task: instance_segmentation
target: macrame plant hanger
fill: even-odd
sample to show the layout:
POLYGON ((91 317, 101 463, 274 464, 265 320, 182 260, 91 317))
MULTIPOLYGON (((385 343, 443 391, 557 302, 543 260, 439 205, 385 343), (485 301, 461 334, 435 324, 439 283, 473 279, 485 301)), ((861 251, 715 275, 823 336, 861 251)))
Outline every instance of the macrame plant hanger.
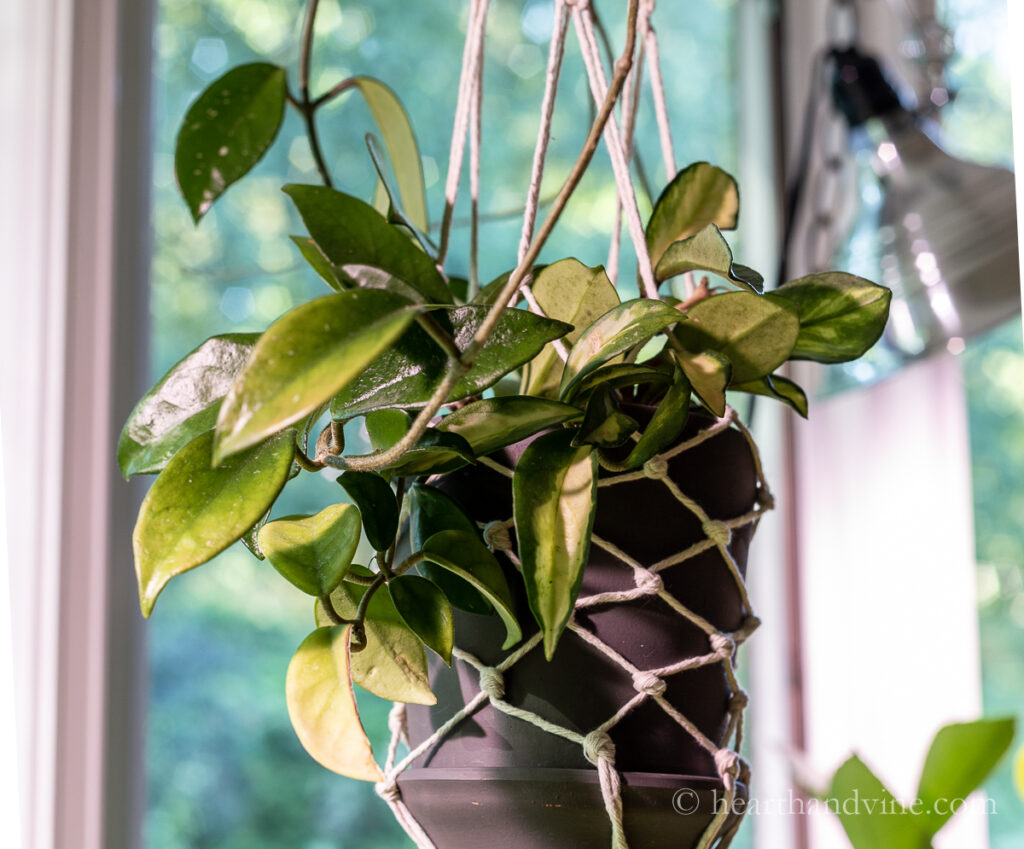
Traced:
MULTIPOLYGON (((614 556, 634 577, 633 589, 578 598, 575 609, 629 602, 653 594, 708 636, 708 652, 658 669, 640 669, 572 619, 567 628, 624 670, 632 679, 636 694, 602 724, 585 734, 558 725, 506 701, 503 674, 541 644, 541 633, 535 634, 493 668, 458 647, 453 652, 456 661, 477 670, 480 691, 426 739, 399 759, 399 745, 407 741, 405 704, 396 703, 389 718, 391 736, 378 793, 390 806, 397 820, 420 849, 437 849, 403 802, 397 778, 487 701, 495 709, 581 746, 586 759, 598 769, 602 796, 611 828, 611 849, 628 849, 623 823, 621 784, 610 730, 641 703, 651 699, 712 756, 725 792, 696 849, 727 848, 739 824, 728 825, 736 801, 737 783, 749 781, 749 768, 739 755, 747 697, 735 676, 735 652, 760 623, 752 611, 742 575, 728 548, 734 530, 756 523, 773 504, 753 439, 730 408, 725 415, 690 439, 649 460, 642 469, 600 477, 600 489, 648 477, 668 488, 675 502, 699 521, 706 538, 655 564, 642 564, 608 541, 594 535, 591 542, 614 556), (712 518, 668 476, 669 460, 731 428, 742 431, 754 459, 758 485, 757 503, 749 513, 725 520, 712 518), (666 591, 660 573, 668 568, 685 568, 685 562, 710 549, 717 549, 739 591, 744 619, 736 631, 725 634, 666 591), (665 677, 719 663, 730 688, 729 709, 715 738, 708 737, 665 698, 665 677)), ((645 297, 659 297, 629 168, 644 63, 649 73, 665 169, 670 178, 675 175, 675 161, 659 63, 657 38, 651 23, 655 0, 631 0, 627 32, 635 36, 638 60, 631 65, 619 95, 620 119, 610 110, 602 131, 617 186, 616 227, 612 234, 607 271, 613 277, 618 263, 620 224, 623 218, 636 252, 640 288, 645 297)), ((519 294, 534 312, 544 314, 530 290, 528 268, 538 247, 534 234, 554 108, 570 21, 574 26, 594 103, 601 110, 609 91, 596 36, 596 24, 589 0, 554 0, 554 20, 539 127, 518 252, 519 294)), ((489 0, 471 0, 446 183, 438 266, 444 265, 466 145, 469 138, 471 213, 470 286, 478 287, 479 172, 484 45, 489 0)), ((511 518, 482 527, 486 544, 519 566, 511 541, 511 518)), ((478 461, 511 479, 513 471, 484 456, 478 461)), ((545 238, 560 207, 543 224, 545 238)), ((564 360, 568 351, 560 341, 555 348, 564 360)))

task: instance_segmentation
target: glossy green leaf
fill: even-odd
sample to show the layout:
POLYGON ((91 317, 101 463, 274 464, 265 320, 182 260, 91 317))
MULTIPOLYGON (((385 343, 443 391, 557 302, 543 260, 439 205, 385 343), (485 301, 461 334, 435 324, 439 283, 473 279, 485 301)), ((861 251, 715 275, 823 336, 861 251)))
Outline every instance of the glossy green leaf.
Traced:
POLYGON ((589 446, 572 446, 572 432, 564 430, 544 435, 530 444, 517 464, 513 481, 513 503, 519 555, 530 606, 543 634, 546 658, 551 659, 561 634, 571 616, 588 556, 597 492, 597 455, 589 446))
POLYGON ((342 579, 350 566, 360 539, 360 512, 351 504, 334 504, 314 515, 273 521, 263 526, 258 535, 259 548, 279 573, 302 591, 317 596, 331 592, 342 579))
MULTIPOLYGON (((350 659, 352 680, 367 691, 387 700, 429 705, 437 703, 429 687, 426 654, 422 642, 405 623, 385 589, 381 588, 371 597, 364 622, 367 645, 361 650, 352 653, 350 659)), ((338 615, 347 619, 355 618, 359 603, 368 588, 343 580, 329 597, 338 615)), ((318 600, 315 607, 318 625, 328 625, 331 621, 323 610, 322 602, 318 600)), ((363 567, 353 566, 351 572, 365 576, 373 574, 363 567)))
POLYGON ((384 468, 394 476, 407 477, 447 472, 476 462, 476 458, 468 442, 457 434, 443 432, 433 428, 428 428, 416 445, 407 451, 396 461, 384 468))
POLYGON ((396 94, 385 84, 371 77, 360 76, 349 79, 355 88, 362 94, 381 132, 394 171, 404 214, 415 227, 424 232, 429 231, 429 223, 421 158, 416 139, 409 117, 396 94))
POLYGON ((171 578, 206 562, 237 540, 257 522, 273 503, 288 477, 294 453, 294 432, 289 430, 231 458, 218 467, 212 467, 213 432, 208 432, 193 440, 176 454, 154 483, 142 504, 133 534, 133 544, 142 613, 148 617, 160 592, 171 578))
POLYGON ((690 352, 716 351, 727 357, 732 367, 732 382, 745 383, 769 374, 789 358, 797 339, 799 326, 796 308, 784 300, 776 300, 749 292, 730 292, 708 298, 692 306, 687 313, 690 320, 676 328, 676 337, 690 352))
MULTIPOLYGON (((425 541, 437 533, 450 530, 473 534, 479 539, 479 532, 475 523, 447 494, 432 486, 424 484, 417 484, 411 487, 407 496, 410 509, 410 538, 412 551, 420 551, 425 541)), ((420 566, 422 573, 441 588, 453 606, 472 613, 487 614, 493 611, 490 602, 469 584, 439 567, 427 563, 420 566)))
POLYGON ((610 310, 585 329, 571 349, 563 373, 560 394, 561 399, 569 398, 577 384, 589 374, 613 358, 647 341, 660 331, 673 324, 686 321, 686 315, 661 301, 639 298, 624 303, 610 310))
POLYGON ((808 414, 808 400, 805 392, 794 382, 780 375, 770 375, 755 381, 730 386, 731 390, 770 397, 783 402, 805 419, 808 414))
POLYGON ((436 258, 437 249, 428 235, 412 221, 404 211, 399 192, 392 183, 386 155, 374 134, 367 134, 365 138, 369 154, 379 177, 378 191, 373 205, 386 216, 387 220, 405 227, 416 240, 425 253, 436 258))
POLYGON ((751 269, 733 262, 733 255, 730 247, 716 224, 710 223, 693 236, 672 243, 666 250, 657 264, 656 275, 659 281, 692 271, 709 271, 735 283, 745 286, 758 293, 762 291, 763 277, 751 269))
POLYGON ((385 551, 389 549, 397 534, 399 522, 399 508, 395 494, 388 482, 379 475, 372 472, 354 471, 346 471, 338 478, 338 482, 359 508, 366 537, 375 551, 385 551))
POLYGON ((506 640, 501 647, 506 651, 520 641, 522 633, 513 611, 510 591, 500 565, 486 545, 481 542, 476 534, 452 530, 434 534, 423 543, 422 552, 425 558, 468 583, 491 603, 506 627, 506 640))
POLYGON ((928 849, 929 841, 922 831, 919 819, 904 808, 884 785, 858 757, 853 756, 842 765, 834 776, 825 799, 829 809, 836 812, 854 849, 928 849))
POLYGON ((238 374, 221 408, 217 424, 216 461, 245 448, 309 414, 356 377, 400 336, 415 316, 415 307, 404 299, 390 293, 372 290, 352 290, 318 298, 291 310, 271 325, 256 344, 245 368, 238 374))
POLYGON ((175 171, 178 185, 195 221, 199 221, 216 199, 232 184, 241 178, 259 161, 275 139, 282 122, 286 96, 286 75, 284 69, 268 63, 251 63, 234 68, 208 86, 188 110, 177 138, 175 156, 175 171))
POLYGON ((406 574, 392 580, 387 584, 393 603, 407 625, 423 642, 426 646, 434 651, 450 666, 453 646, 453 618, 451 605, 441 589, 427 579, 416 575, 406 574))
POLYGON ((579 417, 581 412, 576 407, 537 397, 517 395, 478 400, 458 409, 441 419, 437 426, 438 430, 459 435, 469 443, 476 456, 483 456, 541 431, 579 417))
POLYGON ((124 477, 159 472, 176 452, 199 435, 213 429, 222 399, 227 393, 235 377, 245 364, 260 334, 228 334, 208 339, 178 362, 138 403, 125 424, 118 446, 118 461, 124 477))
POLYGON ((344 776, 366 781, 381 781, 383 776, 373 757, 372 749, 360 720, 350 678, 349 659, 350 626, 317 627, 301 644, 289 664, 286 679, 286 701, 293 728, 306 751, 325 768, 344 776))
POLYGON ((629 467, 634 468, 640 466, 674 443, 681 434, 688 416, 690 401, 691 385, 681 370, 677 370, 671 387, 659 404, 651 420, 624 462, 629 467))
POLYGON ((573 445, 590 445, 606 448, 616 447, 624 444, 639 427, 636 420, 620 411, 614 391, 604 383, 596 387, 589 399, 582 422, 573 439, 573 445))
MULTIPOLYGON (((444 376, 448 363, 447 357, 421 327, 415 325, 407 331, 395 346, 379 355, 369 367, 333 400, 332 413, 336 419, 343 420, 376 410, 391 408, 418 409, 425 405, 444 376)), ((474 360, 472 369, 454 388, 448 400, 454 401, 476 394, 496 383, 503 376, 531 359, 549 342, 565 335, 572 326, 513 308, 503 313, 494 331, 474 360)), ((441 311, 450 322, 457 347, 464 350, 490 310, 485 307, 469 305, 441 311)))
POLYGON ((774 300, 782 299, 798 308, 799 334, 790 358, 811 360, 824 363, 846 362, 860 357, 870 349, 880 337, 887 321, 892 292, 863 278, 840 272, 828 272, 806 276, 785 284, 768 295, 774 300))
POLYGON ((671 370, 666 371, 648 364, 622 363, 614 363, 592 371, 577 383, 565 400, 577 402, 598 386, 604 384, 612 388, 619 388, 646 384, 661 385, 671 382, 671 370))
MULTIPOLYGON (((619 304, 619 298, 602 266, 590 268, 575 259, 564 259, 545 267, 536 277, 532 286, 533 293, 545 316, 572 324, 575 328, 563 338, 568 346, 574 344, 584 330, 605 313, 619 304)), ((552 345, 548 346, 530 362, 525 394, 539 396, 556 396, 562 373, 562 360, 552 345)))
POLYGON ((312 238, 329 261, 338 279, 365 283, 371 268, 397 278, 415 289, 430 303, 451 303, 451 293, 431 259, 371 206, 354 197, 327 187, 295 184, 283 187, 294 202, 312 238))
POLYGON ((675 242, 695 235, 712 223, 724 230, 735 229, 738 220, 739 206, 738 190, 735 179, 722 169, 704 162, 697 162, 680 171, 662 193, 656 202, 646 229, 646 239, 652 262, 657 267, 664 253, 675 242))
POLYGON ((350 287, 342 282, 336 274, 331 264, 314 241, 308 237, 291 235, 290 239, 298 248, 302 256, 331 289, 338 291, 343 291, 350 287))
POLYGON ((678 361, 695 394, 708 409, 718 417, 724 416, 726 407, 726 386, 730 385, 731 367, 729 360, 719 353, 705 351, 694 353, 677 353, 678 361))
POLYGON ((384 451, 396 444, 405 436, 411 425, 411 420, 408 414, 401 410, 389 409, 368 413, 365 417, 365 424, 373 451, 384 451))
POLYGON ((955 813, 950 804, 953 800, 965 800, 990 774, 1011 746, 1015 731, 1015 720, 1010 717, 947 725, 938 731, 931 745, 924 764, 917 793, 924 811, 918 818, 929 835, 935 834, 955 813))

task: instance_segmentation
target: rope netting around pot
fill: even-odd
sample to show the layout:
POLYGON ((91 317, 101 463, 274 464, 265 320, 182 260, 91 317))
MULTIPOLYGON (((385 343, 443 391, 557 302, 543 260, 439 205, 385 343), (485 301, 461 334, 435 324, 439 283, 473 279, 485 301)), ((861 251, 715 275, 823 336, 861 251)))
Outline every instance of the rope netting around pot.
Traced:
MULTIPOLYGON (((759 624, 751 609, 741 569, 729 548, 735 530, 753 528, 772 502, 753 440, 730 408, 723 417, 633 471, 601 476, 599 491, 641 479, 664 486, 677 508, 697 520, 704 538, 654 562, 642 562, 619 545, 594 533, 590 544, 613 558, 633 580, 629 588, 580 595, 567 630, 631 679, 633 695, 587 733, 562 725, 514 703, 506 696, 505 677, 526 658, 538 652, 543 637, 538 632, 493 666, 461 647, 454 650, 455 663, 477 675, 479 689, 467 702, 400 758, 399 745, 408 741, 407 705, 396 704, 391 715, 391 740, 378 793, 388 802, 401 825, 420 848, 433 849, 435 845, 402 797, 398 778, 484 705, 581 748, 586 760, 596 768, 614 849, 626 849, 621 778, 611 733, 643 704, 654 704, 709 757, 725 791, 696 847, 728 846, 741 822, 734 814, 737 786, 747 782, 750 770, 739 755, 747 697, 737 681, 734 665, 736 650, 759 624), (705 637, 706 650, 655 668, 641 668, 582 623, 589 611, 655 597, 705 637), (667 474, 670 461, 729 431, 743 433, 756 469, 756 496, 747 512, 723 519, 710 515, 667 474), (738 628, 724 631, 668 591, 662 576, 670 569, 680 570, 709 550, 718 552, 738 593, 741 614, 738 628), (720 668, 727 686, 727 705, 720 726, 708 734, 666 697, 666 681, 712 667, 720 668)), ((629 167, 644 68, 648 72, 666 174, 677 173, 658 57, 658 41, 651 23, 654 0, 631 0, 627 21, 627 39, 635 39, 636 57, 614 102, 620 113, 610 112, 602 134, 617 186, 617 208, 606 267, 613 283, 618 266, 620 229, 623 219, 636 252, 639 288, 647 297, 658 298, 657 286, 629 167)), ((570 21, 574 27, 595 108, 608 109, 610 83, 605 74, 597 38, 598 24, 589 0, 556 0, 539 127, 519 247, 519 263, 527 255, 536 223, 542 182, 570 21)), ((484 43, 489 0, 471 0, 445 194, 445 222, 453 215, 468 137, 472 222, 469 278, 473 284, 477 279, 479 171, 484 43)), ((518 565, 511 537, 512 519, 485 522, 481 529, 490 548, 518 565)), ((533 312, 544 314, 525 279, 519 290, 533 312)), ((487 457, 479 463, 509 479, 513 470, 487 457)), ((558 341, 553 346, 564 361, 568 350, 558 341)), ((442 262, 448 246, 443 238, 438 262, 442 262)))
MULTIPOLYGON (((580 746, 585 757, 598 771, 602 798, 609 822, 613 849, 628 847, 623 819, 622 788, 611 732, 643 703, 653 703, 711 757, 725 795, 716 803, 713 817, 696 847, 728 846, 741 820, 735 816, 737 785, 749 781, 748 766, 738 754, 743 738, 743 712, 748 699, 737 679, 734 666, 736 650, 760 624, 750 606, 743 574, 729 546, 735 531, 752 530, 772 502, 754 442, 731 408, 726 415, 672 448, 646 462, 640 470, 601 476, 598 486, 602 490, 645 479, 664 487, 679 511, 699 523, 704 538, 656 562, 643 563, 612 542, 594 533, 591 544, 612 556, 631 577, 632 588, 579 596, 568 630, 631 678, 634 694, 602 722, 585 733, 563 726, 513 703, 505 695, 505 676, 528 655, 540 651, 541 635, 539 631, 496 664, 490 666, 466 650, 455 649, 454 658, 478 676, 479 689, 461 708, 399 759, 399 743, 408 742, 406 704, 396 704, 391 715, 391 740, 384 769, 385 779, 376 787, 414 843, 423 849, 434 849, 434 844, 403 800, 398 781, 403 772, 418 762, 460 725, 486 705, 501 713, 580 746), (627 604, 655 596, 684 621, 705 634, 707 651, 657 668, 639 668, 580 621, 592 610, 627 604), (742 433, 756 472, 756 493, 751 510, 725 519, 712 516, 669 475, 669 462, 730 431, 742 433), (670 570, 684 570, 700 555, 715 550, 732 580, 741 603, 740 625, 735 630, 724 631, 667 591, 663 577, 670 570), (728 706, 718 732, 707 735, 666 697, 666 681, 706 667, 719 667, 728 687, 728 706)), ((487 522, 481 529, 489 546, 518 566, 511 535, 512 519, 487 522)), ((488 457, 480 462, 504 477, 512 478, 512 470, 488 457)), ((679 518, 668 515, 661 517, 668 524, 679 518)))

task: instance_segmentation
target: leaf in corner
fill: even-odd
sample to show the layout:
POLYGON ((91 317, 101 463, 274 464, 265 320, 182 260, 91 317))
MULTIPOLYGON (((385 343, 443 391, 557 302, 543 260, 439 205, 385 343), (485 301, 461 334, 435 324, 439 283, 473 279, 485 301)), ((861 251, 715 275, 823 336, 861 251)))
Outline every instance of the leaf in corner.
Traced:
POLYGON ((571 430, 560 430, 542 436, 530 444, 517 464, 513 481, 513 506, 519 553, 530 606, 543 634, 546 658, 550 659, 573 610, 587 560, 597 494, 597 455, 590 446, 573 446, 571 430))
POLYGON ((318 627, 302 642, 289 664, 286 679, 286 700, 290 719, 297 736, 305 749, 318 763, 337 774, 364 781, 380 781, 384 777, 373 757, 372 749, 360 720, 350 678, 349 661, 349 645, 351 626, 318 627))
POLYGON ((405 298, 380 290, 350 290, 319 298, 296 307, 273 323, 257 342, 246 365, 237 376, 220 410, 217 425, 216 462, 253 444, 310 413, 353 380, 400 336, 413 320, 418 309, 405 298))
POLYGON ((207 432, 191 442, 177 453, 153 484, 142 504, 133 534, 133 545, 142 612, 148 618, 160 592, 170 579, 208 561, 242 536, 260 519, 274 501, 288 478, 294 454, 294 431, 287 430, 231 458, 217 467, 212 466, 213 432, 207 432))
POLYGON ((732 251, 717 225, 712 222, 693 236, 671 243, 657 264, 656 275, 659 282, 674 276, 693 271, 708 271, 760 294, 762 290, 763 279, 760 274, 745 266, 733 262, 732 251))
POLYGON ((836 812, 854 849, 925 849, 930 845, 918 819, 900 803, 858 756, 852 756, 835 773, 827 793, 822 797, 829 809, 836 812))
POLYGON ((178 185, 196 223, 222 193, 255 165, 274 141, 282 122, 286 97, 286 74, 284 69, 268 63, 251 63, 234 68, 208 86, 188 110, 178 134, 175 153, 175 171, 178 185))

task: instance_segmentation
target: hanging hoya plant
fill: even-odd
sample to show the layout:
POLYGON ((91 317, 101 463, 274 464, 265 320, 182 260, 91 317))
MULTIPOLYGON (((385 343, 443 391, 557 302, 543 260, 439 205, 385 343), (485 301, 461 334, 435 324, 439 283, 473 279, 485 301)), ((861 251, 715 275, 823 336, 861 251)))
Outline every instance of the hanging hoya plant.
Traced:
POLYGON ((735 261, 724 233, 737 227, 740 199, 734 178, 706 161, 675 169, 649 3, 628 3, 623 50, 606 78, 590 3, 558 0, 538 136, 519 247, 508 246, 510 271, 481 286, 477 269, 478 144, 471 144, 473 229, 466 281, 449 273, 448 247, 467 134, 480 132, 486 0, 471 0, 444 208, 436 231, 428 215, 417 143, 403 107, 389 88, 370 77, 352 77, 319 95, 307 85, 317 0, 310 0, 294 91, 283 68, 261 62, 237 67, 207 87, 184 117, 175 152, 178 184, 196 222, 273 144, 287 107, 301 113, 323 185, 284 185, 307 230, 294 246, 326 285, 326 294, 291 309, 260 334, 216 335, 183 357, 136 406, 123 430, 118 455, 124 475, 158 474, 140 509, 133 540, 142 613, 149 617, 165 584, 238 541, 315 601, 315 616, 286 673, 287 705, 296 734, 315 760, 343 776, 373 782, 419 847, 492 847, 497 833, 514 846, 724 847, 739 826, 749 769, 739 755, 746 698, 735 676, 735 651, 757 626, 744 583, 749 538, 771 499, 751 436, 726 400, 730 391, 768 396, 806 416, 807 396, 779 371, 791 360, 842 362, 859 357, 878 339, 888 315, 889 290, 837 271, 792 280, 766 293, 759 273, 735 261), (622 216, 636 252, 640 297, 624 297, 612 283, 616 271, 577 257, 542 257, 542 250, 602 141, 610 157, 622 216), (538 202, 565 42, 575 29, 596 110, 585 142, 538 228, 538 202), (365 201, 335 187, 321 151, 315 119, 320 107, 351 90, 366 99, 382 138, 367 137, 367 165, 380 177, 375 197, 365 201), (642 221, 629 168, 640 78, 647 69, 670 179, 642 221), (274 503, 294 477, 336 470, 338 496, 313 515, 282 516, 274 503), (358 716, 353 685, 395 702, 389 750, 373 753, 358 716), (364 424, 372 452, 348 452, 343 433, 352 421, 364 424))

